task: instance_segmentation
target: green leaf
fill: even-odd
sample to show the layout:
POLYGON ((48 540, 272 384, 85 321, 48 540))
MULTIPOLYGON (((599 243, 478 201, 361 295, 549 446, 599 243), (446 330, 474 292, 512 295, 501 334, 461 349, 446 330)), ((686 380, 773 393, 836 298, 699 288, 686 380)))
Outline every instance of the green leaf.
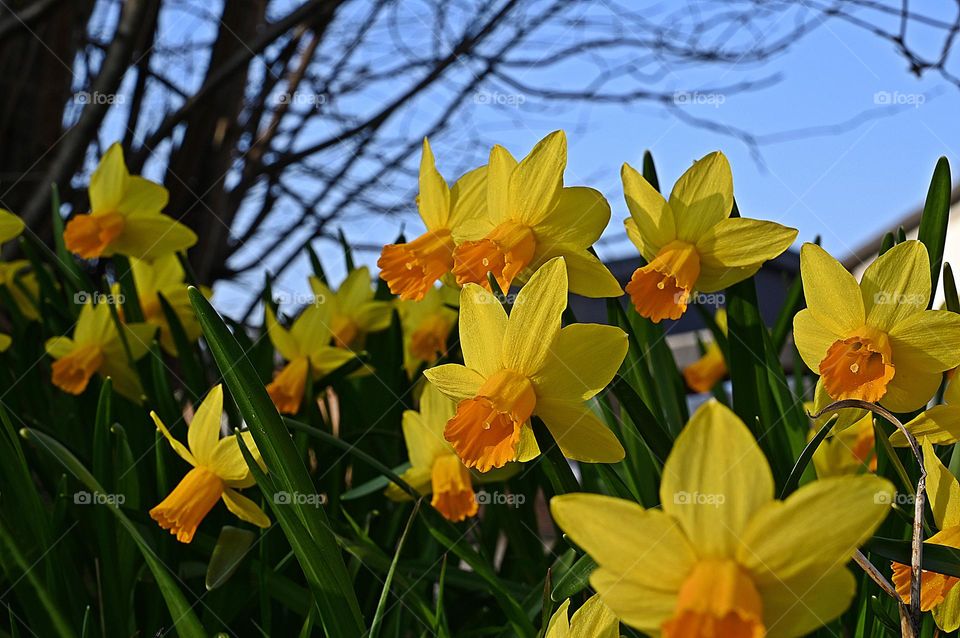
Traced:
POLYGON ((209 592, 223 585, 236 571, 256 538, 257 534, 249 530, 231 526, 223 526, 219 535, 208 564, 205 579, 205 587, 209 592))
POLYGON ((940 270, 943 257, 951 205, 951 173, 949 163, 946 157, 940 157, 936 165, 928 191, 920 221, 918 233, 918 238, 926 247, 930 258, 931 276, 931 296, 929 304, 931 308, 936 293, 940 270))
POLYGON ((947 309, 956 313, 960 313, 960 298, 958 295, 956 284, 950 263, 944 263, 944 283, 945 301, 947 309))
MULTIPOLYGON (((923 570, 935 572, 955 577, 960 577, 960 549, 924 542, 921 565, 923 570)), ((878 537, 874 537, 864 545, 863 550, 868 551, 890 561, 901 563, 907 565, 911 565, 911 541, 878 537)))
POLYGON ((820 444, 826 439, 838 418, 838 414, 827 421, 805 447, 799 457, 781 491, 779 500, 783 500, 795 490, 799 483, 800 479, 813 456, 820 444))
MULTIPOLYGON (((201 638, 207 635, 190 605, 174 581, 169 570, 156 556, 152 548, 143 537, 135 524, 131 522, 115 503, 109 501, 99 506, 108 508, 136 543, 161 592, 179 635, 190 638, 194 637, 201 638)), ((54 438, 33 429, 23 428, 20 435, 35 444, 58 460, 68 472, 76 478, 89 490, 94 493, 105 493, 103 487, 72 453, 54 438)))
POLYGON ((660 186, 654 162, 651 152, 647 150, 643 154, 642 171, 642 175, 644 178, 655 190, 660 191, 660 186))
MULTIPOLYGON (((273 487, 291 493, 312 494, 316 492, 309 474, 284 423, 251 363, 217 312, 196 288, 190 286, 189 294, 209 348, 269 470, 273 487)), ((271 504, 306 576, 320 613, 320 621, 327 633, 333 635, 359 635, 364 630, 358 602, 337 544, 323 509, 306 503, 277 504, 271 497, 271 504), (287 516, 292 511, 296 516, 287 516)), ((259 468, 250 467, 256 476, 259 468)), ((242 447, 241 436, 236 438, 242 447)))
POLYGON ((176 355, 185 378, 185 386, 192 396, 194 401, 200 398, 206 391, 206 383, 200 361, 198 359, 193 345, 188 338, 186 332, 180 319, 166 298, 161 293, 157 293, 158 300, 165 317, 176 351, 176 355))
MULTIPOLYGON (((345 501, 353 500, 375 493, 380 492, 387 488, 391 481, 387 476, 381 475, 352 488, 342 494, 340 498, 345 501)), ((410 463, 408 462, 391 469, 398 476, 410 468, 410 463)))
POLYGON ((413 509, 399 540, 390 566, 383 584, 381 593, 369 631, 368 638, 378 638, 386 609, 387 602, 389 598, 390 589, 395 575, 399 558, 405 544, 410 531, 419 511, 421 500, 415 502, 413 509))
POLYGON ((617 374, 611 382, 612 391, 628 414, 637 431, 637 433, 660 463, 664 462, 669 454, 673 444, 673 437, 663 426, 641 399, 633 387, 617 374))
POLYGON ((596 563, 588 554, 582 554, 568 570, 559 575, 550 597, 555 602, 560 602, 581 592, 589 586, 589 576, 597 567, 596 563))

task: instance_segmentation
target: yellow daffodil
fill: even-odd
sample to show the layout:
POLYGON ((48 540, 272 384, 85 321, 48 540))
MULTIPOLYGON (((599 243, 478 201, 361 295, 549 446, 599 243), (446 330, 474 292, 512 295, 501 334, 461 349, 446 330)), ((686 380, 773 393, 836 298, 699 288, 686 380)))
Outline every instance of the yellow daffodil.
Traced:
POLYGON ((317 277, 311 276, 309 280, 315 299, 315 304, 327 305, 330 318, 329 326, 335 345, 345 348, 356 348, 361 345, 366 334, 383 330, 389 327, 392 314, 392 304, 387 301, 375 301, 368 267, 362 267, 351 271, 335 293, 317 277))
POLYGON ((299 411, 303 397, 309 368, 315 380, 321 378, 353 359, 355 355, 350 351, 330 345, 331 333, 330 327, 332 306, 325 304, 315 304, 307 307, 293 323, 289 330, 279 324, 272 309, 267 307, 265 314, 265 324, 271 341, 278 352, 288 362, 267 387, 267 391, 280 413, 295 414, 299 411))
POLYGON ((35 273, 29 270, 30 264, 28 260, 15 260, 8 262, 0 262, 0 286, 4 286, 11 296, 19 311, 26 319, 36 320, 40 317, 36 304, 39 297, 39 287, 35 273))
POLYGON ((528 421, 534 414, 542 419, 566 457, 585 462, 615 463, 623 458, 625 452, 615 435, 583 404, 607 386, 626 355, 627 337, 618 327, 579 323, 561 329, 561 315, 567 303, 567 268, 562 258, 555 258, 540 268, 518 294, 509 318, 495 296, 479 286, 468 283, 461 293, 459 331, 465 365, 447 364, 426 370, 424 374, 445 395, 458 402, 456 415, 448 421, 443 435, 467 466, 485 472, 513 460, 526 461, 540 453, 528 421))
POLYGON ((931 290, 929 258, 922 243, 912 240, 896 245, 866 268, 860 283, 820 247, 807 243, 801 249, 801 273, 807 307, 794 317, 794 335, 798 349, 806 365, 820 375, 825 392, 834 400, 855 399, 879 403, 894 412, 908 412, 924 406, 939 388, 943 372, 960 364, 960 315, 941 310, 926 310, 931 290))
POLYGON ((8 349, 12 343, 12 338, 6 334, 0 333, 0 353, 4 352, 8 349))
MULTIPOLYGON (((817 477, 821 479, 836 476, 876 471, 877 461, 872 413, 867 412, 851 426, 841 428, 839 422, 834 425, 833 434, 822 441, 812 456, 817 477)), ((814 437, 823 423, 811 423, 808 440, 814 437)))
POLYGON ((505 148, 496 145, 492 150, 487 170, 487 215, 473 220, 454 233, 456 243, 453 271, 458 284, 475 283, 488 288, 487 273, 491 271, 505 293, 515 281, 525 282, 535 270, 552 258, 564 256, 571 292, 590 297, 613 297, 621 294, 618 283, 598 258, 587 250, 598 240, 610 218, 609 204, 598 191, 585 187, 563 187, 563 175, 567 160, 566 138, 563 131, 555 131, 539 142, 519 164, 505 148))
POLYGON ((475 169, 465 174, 450 188, 435 167, 435 160, 428 141, 425 137, 421 157, 417 203, 420 215, 427 231, 409 243, 385 245, 377 264, 381 270, 380 277, 387 282, 392 293, 405 300, 421 300, 439 278, 450 272, 454 265, 455 230, 466 221, 486 217, 486 167, 475 169))
POLYGON ((146 354, 156 330, 155 326, 145 323, 122 324, 125 332, 122 338, 106 302, 95 305, 87 303, 81 310, 72 338, 64 336, 50 338, 45 344, 46 352, 56 360, 52 365, 52 383, 70 394, 79 395, 85 390, 91 377, 96 373, 104 377, 111 376, 114 389, 120 394, 136 402, 141 402, 142 391, 136 371, 131 367, 130 358, 136 361, 146 354), (129 358, 124 343, 124 338, 129 349, 129 358))
MULTIPOLYGON (((923 440, 923 450, 924 464, 927 474, 926 493, 938 532, 927 539, 923 543, 960 548, 960 483, 940 461, 930 440, 923 440)), ((960 580, 955 577, 924 570, 921 574, 921 611, 931 611, 938 627, 945 632, 952 632, 960 628, 960 588, 954 587, 960 580)), ((911 569, 909 565, 894 562, 892 579, 898 593, 906 603, 910 603, 911 569)))
POLYGON ((21 218, 13 213, 5 209, 0 209, 0 243, 4 243, 19 236, 25 228, 25 224, 21 218))
POLYGON ((626 201, 631 217, 625 221, 628 236, 648 263, 635 271, 626 288, 638 313, 654 322, 682 317, 694 291, 709 293, 724 289, 755 274, 764 262, 779 255, 793 243, 798 230, 767 221, 730 217, 733 205, 733 183, 729 163, 718 150, 697 161, 677 181, 667 202, 630 164, 624 164, 621 173, 626 201))
POLYGON ((441 356, 446 353, 448 337, 457 320, 457 311, 448 306, 457 304, 456 290, 448 287, 430 289, 421 301, 400 301, 397 305, 403 331, 404 345, 404 362, 408 374, 413 375, 422 363, 432 364, 441 356))
POLYGON ((161 212, 168 202, 168 191, 162 186, 142 177, 130 175, 124 161, 122 147, 116 142, 107 150, 91 179, 89 187, 90 213, 76 215, 68 223, 64 232, 64 239, 67 249, 82 258, 88 259, 119 254, 151 260, 167 254, 183 250, 195 244, 198 238, 193 231, 161 212))
MULTIPOLYGON (((165 351, 174 356, 178 353, 164 312, 159 297, 163 296, 173 310, 182 326, 188 340, 192 342, 198 339, 201 333, 201 328, 192 308, 187 292, 187 285, 183 268, 176 255, 170 254, 152 262, 131 258, 130 265, 145 321, 158 327, 160 342, 165 351)), ((204 294, 210 294, 207 289, 204 294)))
MULTIPOLYGON (((683 371, 683 377, 688 387, 695 392, 700 393, 708 392, 721 380, 727 375, 727 368, 721 348, 715 341, 711 341, 705 348, 704 354, 694 363, 686 367, 683 371)), ((726 312, 719 308, 715 314, 714 319, 721 331, 727 334, 726 312)))
POLYGON ((544 638, 619 638, 619 621, 613 613, 602 601, 597 594, 589 598, 568 620, 569 598, 563 602, 551 618, 544 638))
MULTIPOLYGON (((401 476, 409 485, 422 494, 432 494, 431 504, 447 519, 456 522, 475 515, 478 510, 478 503, 472 487, 472 478, 470 470, 462 464, 456 453, 443 437, 444 424, 455 415, 456 405, 429 384, 423 390, 420 400, 420 412, 406 410, 403 415, 402 427, 411 465, 401 476)), ((403 500, 408 497, 406 493, 392 484, 386 494, 394 500, 403 500)))
MULTIPOLYGON (((935 406, 926 410, 905 425, 914 437, 927 440, 936 445, 949 445, 960 441, 960 383, 954 378, 948 384, 943 394, 944 404, 935 406)), ((902 432, 898 429, 890 437, 890 442, 896 447, 905 447, 909 444, 902 432)))
POLYGON ((768 464, 753 435, 732 411, 712 399, 699 408, 679 436, 663 468, 660 495, 662 509, 645 509, 633 502, 594 494, 568 494, 551 499, 552 516, 567 535, 599 564, 589 581, 603 600, 623 622, 643 632, 670 638, 757 638, 788 638, 804 635, 844 613, 853 598, 857 581, 845 565, 859 546, 870 537, 889 512, 894 487, 887 481, 874 475, 847 476, 815 481, 802 487, 782 502, 774 499, 774 481, 768 464))
MULTIPOLYGON (((255 485, 255 480, 233 435, 220 438, 223 407, 222 386, 216 385, 208 394, 197 409, 189 426, 187 435, 189 448, 174 438, 155 411, 150 413, 159 431, 165 436, 176 453, 193 467, 161 503, 150 510, 150 516, 164 529, 168 529, 181 543, 190 543, 199 524, 220 498, 230 511, 239 518, 262 528, 270 527, 270 520, 257 504, 235 490, 255 485)), ((238 434, 257 461, 263 466, 258 451, 249 430, 238 434)))

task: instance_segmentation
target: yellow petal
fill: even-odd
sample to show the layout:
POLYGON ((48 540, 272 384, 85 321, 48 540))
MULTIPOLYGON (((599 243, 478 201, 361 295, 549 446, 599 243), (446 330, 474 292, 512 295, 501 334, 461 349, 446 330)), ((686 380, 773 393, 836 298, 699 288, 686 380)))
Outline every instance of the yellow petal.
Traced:
POLYGON ((0 353, 4 352, 9 349, 9 348, 12 343, 12 339, 9 335, 0 333, 0 353))
POLYGON ((619 638, 618 628, 619 624, 618 618, 602 601, 598 595, 593 595, 574 614, 570 622, 570 638, 619 638))
MULTIPOLYGON (((448 221, 448 225, 455 235, 457 227, 469 220, 482 220, 487 222, 488 226, 487 232, 494 228, 487 218, 487 167, 483 166, 466 173, 455 182, 450 192, 450 203, 451 211, 448 221)), ((477 240, 487 233, 482 232, 477 240)))
MULTIPOLYGON (((124 331, 128 346, 130 350, 130 356, 136 361, 146 355, 155 337, 157 330, 157 326, 152 323, 136 323, 124 324, 124 331)), ((122 351, 123 346, 118 334, 114 331, 115 336, 116 349, 118 352, 122 351)), ((109 353, 112 348, 108 344, 104 349, 109 353)))
POLYGON ((420 408, 419 413, 422 417, 427 428, 440 434, 442 440, 442 433, 447 421, 456 414, 456 403, 444 396, 432 384, 425 384, 420 397, 420 408))
MULTIPOLYGON (((937 405, 923 412, 909 422, 904 426, 918 439, 923 438, 936 445, 949 445, 960 441, 960 406, 954 405, 937 405)), ((898 429, 891 434, 890 439, 891 444, 897 447, 904 447, 908 445, 906 438, 898 429)))
POLYGON ((806 365, 813 371, 818 374, 820 364, 826 356, 828 350, 838 339, 838 335, 819 322, 810 309, 806 308, 800 311, 794 316, 793 325, 794 340, 800 355, 806 365))
POLYGON ((861 280, 862 296, 868 324, 884 332, 891 332, 897 324, 914 314, 925 310, 929 302, 931 287, 929 258, 926 249, 920 241, 908 240, 891 248, 866 268, 861 280))
POLYGON ((166 188, 161 185, 139 176, 132 176, 127 178, 122 196, 117 205, 117 211, 125 215, 156 214, 160 213, 169 201, 169 194, 166 188))
POLYGON ((223 491, 222 498, 228 509, 241 520, 251 523, 259 527, 264 528, 270 527, 270 520, 260 507, 254 502, 233 489, 228 488, 223 491))
MULTIPOLYGON (((540 455, 540 450, 534 433, 531 427, 525 426, 521 428, 519 443, 517 445, 516 458, 515 460, 522 463, 533 459, 540 455)), ((495 468, 481 475, 485 477, 495 474, 494 473, 510 467, 510 464, 504 468, 495 468)))
POLYGON ((283 358, 289 361, 295 359, 300 356, 300 349, 296 339, 284 328, 278 322, 274 312, 270 306, 266 304, 265 311, 265 324, 270 341, 283 358))
POLYGON ((785 581, 773 581, 760 588, 764 611, 764 620, 767 630, 766 638, 795 638, 805 635, 839 617, 849 606, 856 591, 856 580, 847 568, 840 566, 824 573, 806 572, 799 576, 785 581))
POLYGON ((562 257, 566 263, 569 289, 571 293, 591 298, 618 297, 623 294, 623 289, 620 284, 608 269, 595 255, 584 249, 580 249, 568 244, 552 244, 545 250, 543 255, 537 258, 537 262, 546 262, 557 257, 562 257))
POLYGON ((305 308, 292 324, 289 333, 297 346, 298 351, 308 353, 315 349, 319 349, 329 344, 331 338, 332 312, 334 305, 327 297, 327 301, 313 304, 305 308))
POLYGON ((336 370, 347 363, 352 361, 357 357, 355 352, 345 349, 327 345, 314 349, 309 355, 309 359, 314 379, 318 380, 336 370))
POLYGON ((904 364, 896 366, 894 377, 887 386, 885 395, 880 399, 880 404, 893 412, 900 413, 912 412, 925 406, 935 394, 941 383, 943 374, 939 372, 927 372, 904 364))
POLYGON ((199 464, 206 465, 210 463, 214 448, 220 439, 221 424, 223 409, 223 397, 222 386, 218 384, 211 389, 197 408, 188 429, 188 446, 199 464))
POLYGON ((75 349, 76 345, 74 341, 70 338, 65 336, 51 337, 46 341, 44 346, 47 353, 54 359, 60 359, 69 354, 75 349))
POLYGON ((563 131, 556 131, 543 138, 517 166, 510 176, 509 186, 514 216, 523 224, 535 227, 544 222, 557 205, 563 183, 563 174, 566 164, 566 139, 563 131))
POLYGON ((843 338, 847 337, 864 324, 865 312, 859 286, 853 276, 836 260, 820 247, 811 243, 805 243, 801 249, 801 274, 807 307, 816 320, 827 330, 843 338))
POLYGON ((372 279, 368 268, 364 266, 350 272, 341 284, 336 294, 336 299, 338 306, 337 310, 349 314, 349 309, 358 307, 363 303, 373 299, 374 292, 371 286, 372 279))
POLYGON ((707 230, 695 244, 700 257, 702 270, 757 266, 783 253, 796 240, 797 230, 773 222, 741 218, 728 218, 721 221, 707 230))
POLYGON ((698 291, 706 293, 716 292, 727 288, 734 284, 741 282, 753 276, 759 270, 761 265, 739 267, 718 268, 710 266, 702 268, 696 282, 696 287, 698 291))
POLYGON ((102 212, 119 212, 117 208, 122 199, 129 174, 124 162, 122 147, 118 143, 114 143, 108 149, 101 159, 91 178, 89 186, 89 195, 92 211, 95 215, 102 212))
POLYGON ((621 170, 621 174, 626 202, 631 216, 626 222, 628 236, 646 260, 651 261, 662 247, 676 239, 676 227, 674 214, 669 205, 662 195, 647 182, 637 170, 625 163, 621 170))
POLYGON ((424 376, 444 395, 455 401, 459 401, 476 396, 477 392, 484 381, 484 377, 474 370, 457 364, 445 364, 424 371, 424 376))
POLYGON ((773 498, 774 487, 770 468, 753 435, 732 411, 712 398, 700 407, 677 438, 664 466, 660 494, 663 511, 677 520, 701 556, 730 556, 737 545, 741 534, 753 514, 773 498))
POLYGON ((25 224, 22 219, 6 209, 0 209, 0 243, 8 241, 20 235, 25 227, 25 224))
POLYGON ((378 332, 387 329, 391 323, 393 310, 393 304, 388 301, 367 301, 358 305, 353 315, 355 321, 361 332, 366 333, 378 332))
MULTIPOLYGON (((832 434, 837 434, 859 422, 868 412, 862 409, 850 408, 845 408, 836 411, 825 413, 816 419, 815 424, 817 429, 823 427, 834 414, 838 415, 838 419, 834 424, 832 430, 832 434)), ((824 384, 822 378, 818 378, 814 392, 814 402, 812 413, 818 413, 834 402, 827 392, 824 384)))
POLYGON ((244 458, 237 440, 237 436, 241 437, 248 450, 261 469, 266 470, 262 457, 250 431, 246 430, 220 438, 214 447, 207 465, 230 487, 239 488, 248 487, 256 483, 252 473, 244 458))
POLYGON ((560 330, 562 313, 567 304, 567 274, 564 259, 558 258, 550 261, 537 270, 517 296, 504 334, 503 347, 503 360, 506 367, 522 375, 532 375, 541 369, 548 356, 550 347, 560 330))
POLYGON ((492 227, 508 219, 513 209, 510 188, 510 178, 518 163, 509 152, 501 146, 496 145, 491 149, 487 173, 487 211, 492 227))
POLYGON ((435 164, 435 159, 426 136, 423 141, 419 175, 419 194, 417 200, 419 213, 429 231, 448 226, 451 196, 447 183, 437 170, 435 164))
POLYGON ((943 632, 953 632, 960 628, 960 587, 954 586, 946 595, 945 599, 931 610, 933 616, 936 624, 943 632))
POLYGON ((675 184, 669 199, 670 208, 674 213, 678 239, 695 244, 713 225, 730 216, 733 203, 733 183, 729 164, 726 157, 718 150, 694 162, 693 166, 686 171, 675 184))
POLYGON ((490 375, 503 367, 501 352, 507 327, 507 315, 500 302, 492 293, 475 284, 466 284, 461 294, 459 325, 460 342, 465 364, 485 377, 490 375))
MULTIPOLYGON (((422 495, 427 495, 431 493, 432 489, 432 469, 430 466, 420 467, 413 466, 400 474, 400 478, 404 480, 409 486, 422 495)), ((396 484, 391 482, 385 492, 386 496, 392 500, 397 501, 407 501, 412 499, 404 490, 399 488, 396 484)))
POLYGON ((556 207, 537 224, 533 226, 534 233, 541 242, 568 244, 579 249, 584 249, 594 244, 600 237, 610 220, 610 206, 600 192, 588 187, 567 187, 561 189, 556 207))
POLYGON ((595 324, 573 324, 563 328, 551 346, 547 365, 532 379, 538 395, 568 400, 586 400, 596 395, 608 385, 624 360, 628 346, 627 334, 617 327, 595 324))
POLYGON ((569 638, 570 634, 569 627, 568 611, 570 600, 566 599, 554 613, 551 618, 544 636, 544 638, 569 638))
POLYGON ((960 382, 954 383, 952 379, 945 389, 943 398, 945 403, 960 406, 960 382))
POLYGON ((173 437, 160 418, 155 412, 151 411, 150 415, 158 429, 168 441, 176 453, 183 459, 193 466, 197 465, 196 459, 187 448, 183 444, 173 437))
POLYGON ((116 337, 117 333, 115 324, 108 304, 102 303, 95 305, 88 303, 82 307, 74 332, 74 341, 79 344, 96 344, 101 345, 116 337))
POLYGON ((137 214, 126 217, 123 233, 110 245, 113 252, 148 260, 153 260, 168 254, 184 250, 194 245, 197 241, 197 236, 191 229, 168 216, 159 214, 137 214))
MULTIPOLYGON (((674 614, 677 602, 677 591, 667 591, 640 582, 637 577, 638 570, 626 575, 604 568, 599 568, 590 575, 589 582, 605 602, 623 623, 652 636, 659 636, 661 625, 674 614)), ((659 560, 658 556, 649 560, 659 560)))
POLYGON ((583 404, 578 402, 538 398, 535 413, 543 420, 566 458, 589 463, 616 463, 624 459, 625 453, 621 443, 613 432, 583 404))
POLYGON ((125 397, 138 405, 143 403, 144 395, 137 371, 130 366, 127 358, 124 356, 120 358, 106 358, 100 368, 99 373, 102 377, 111 377, 114 391, 118 394, 125 397))
MULTIPOLYGON (((449 445, 443 437, 443 427, 446 422, 441 422, 439 430, 431 427, 418 412, 407 410, 403 413, 402 422, 402 429, 408 452, 408 457, 413 467, 431 468, 434 460, 437 456, 450 453, 449 445)), ((444 397, 445 402, 452 403, 444 397)))
POLYGON ((960 365, 960 315, 946 310, 923 310, 896 324, 889 334, 893 351, 893 360, 898 372, 903 365, 927 372, 941 372, 960 365))
POLYGON ((960 525, 960 485, 952 474, 939 459, 929 439, 924 439, 922 443, 924 464, 927 474, 926 491, 937 528, 942 529, 960 525))
POLYGON ((871 475, 860 475, 821 479, 803 486, 784 501, 771 502, 755 514, 741 535, 742 541, 737 551, 737 560, 752 571, 759 587, 798 577, 808 572, 823 574, 847 563, 855 550, 867 540, 888 514, 894 491, 892 485, 884 479, 871 475))

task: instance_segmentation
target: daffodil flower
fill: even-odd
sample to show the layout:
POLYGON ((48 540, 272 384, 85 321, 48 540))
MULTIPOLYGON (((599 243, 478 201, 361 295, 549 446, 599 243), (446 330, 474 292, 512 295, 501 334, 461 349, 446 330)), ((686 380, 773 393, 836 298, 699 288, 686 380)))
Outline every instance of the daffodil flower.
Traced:
POLYGON ((682 317, 694 290, 710 294, 751 277, 762 264, 784 252, 796 238, 797 230, 767 221, 730 217, 733 205, 733 183, 729 162, 718 150, 695 162, 675 184, 668 201, 629 164, 624 164, 621 173, 630 218, 625 221, 627 235, 648 263, 635 271, 625 289, 639 314, 655 322, 682 317))
POLYGON ((602 601, 598 595, 592 596, 573 614, 572 618, 568 618, 568 612, 570 600, 566 599, 552 616, 547 628, 544 638, 619 638, 619 621, 613 613, 602 601))
MULTIPOLYGON (((683 377, 688 387, 695 392, 700 393, 708 392, 727 375, 727 369, 723 353, 717 341, 711 341, 705 348, 704 354, 695 362, 683 369, 683 377)), ((727 334, 726 312, 719 308, 715 314, 714 319, 721 331, 727 334)))
POLYGON ((155 326, 145 323, 122 324, 124 332, 123 338, 106 302, 95 305, 87 303, 81 310, 72 338, 64 336, 54 337, 48 340, 45 345, 46 352, 56 360, 52 365, 52 383, 70 394, 78 395, 83 392, 94 374, 112 378, 114 390, 139 404, 143 393, 137 373, 131 366, 130 359, 137 360, 146 355, 156 330, 155 326), (129 358, 124 343, 124 337, 129 351, 129 358))
MULTIPOLYGON (((836 476, 876 471, 877 461, 872 413, 864 411, 863 416, 849 427, 841 427, 839 420, 834 426, 834 433, 823 441, 815 451, 812 459, 817 477, 821 479, 836 476)), ((822 425, 819 421, 811 424, 811 428, 808 434, 808 440, 812 440, 822 425)))
POLYGON ((866 268, 860 283, 820 247, 807 243, 801 249, 801 273, 807 306, 794 317, 794 337, 801 356, 810 369, 820 374, 824 390, 832 400, 855 399, 878 403, 894 412, 908 412, 924 406, 939 388, 943 372, 960 364, 960 315, 943 310, 926 310, 931 289, 929 257, 923 243, 912 240, 896 245, 866 268))
MULTIPOLYGON (((923 543, 960 549, 960 483, 940 461, 930 441, 925 438, 922 442, 924 464, 927 474, 926 494, 938 531, 923 543)), ((953 632, 960 628, 960 588, 955 587, 960 579, 940 573, 922 570, 920 611, 931 611, 937 626, 945 632, 953 632)), ((911 566, 894 562, 892 579, 897 592, 907 605, 911 599, 911 566)))
MULTIPOLYGON (((944 404, 934 406, 926 410, 907 423, 905 427, 915 438, 927 440, 936 445, 950 445, 960 441, 960 385, 955 378, 950 380, 943 394, 944 404)), ((897 447, 907 447, 909 444, 904 434, 898 428, 889 437, 891 444, 897 447)))
POLYGON ((174 451, 192 467, 170 494, 149 512, 152 519, 183 543, 190 543, 200 522, 221 498, 229 510, 240 519, 262 528, 270 527, 270 520, 259 506, 235 490, 253 486, 255 481, 234 436, 240 436, 258 463, 262 464, 256 445, 249 431, 220 438, 223 404, 222 386, 216 385, 208 394, 197 409, 187 432, 189 448, 175 439, 155 412, 150 413, 159 431, 166 437, 174 451))
POLYGON ((91 179, 89 187, 90 213, 76 215, 67 224, 63 235, 66 248, 82 258, 88 259, 119 254, 151 260, 167 254, 183 250, 195 244, 198 238, 193 231, 161 212, 168 202, 168 191, 162 186, 139 176, 131 176, 125 164, 120 143, 114 143, 105 153, 91 179))
POLYGON ((627 337, 618 327, 579 323, 561 329, 561 315, 567 303, 567 268, 562 258, 554 258, 539 269, 519 293, 509 317, 493 294, 474 284, 467 284, 461 293, 459 331, 465 365, 447 364, 426 370, 423 374, 443 393, 458 403, 456 415, 448 421, 444 434, 466 466, 485 472, 514 460, 526 461, 540 454, 528 420, 534 415, 541 417, 566 457, 585 462, 615 463, 625 456, 618 438, 583 404, 607 386, 626 355, 627 337))
POLYGON ((0 353, 4 352, 9 349, 10 345, 12 345, 12 338, 6 334, 0 333, 0 353))
POLYGON ((888 481, 872 475, 848 476, 814 481, 803 486, 782 502, 774 499, 774 484, 770 467, 750 431, 734 413, 713 398, 700 407, 677 438, 663 468, 660 492, 661 509, 645 509, 634 502, 596 494, 568 494, 551 499, 551 514, 564 532, 599 564, 590 577, 591 585, 622 622, 643 632, 668 638, 724 637, 729 638, 788 638, 805 635, 844 613, 855 595, 856 579, 845 566, 857 548, 870 537, 889 512, 894 487, 888 481))
POLYGON ((350 351, 330 345, 331 333, 331 307, 325 304, 315 304, 307 307, 293 323, 289 330, 279 324, 272 309, 267 307, 265 314, 265 324, 270 339, 279 354, 288 362, 267 387, 268 392, 280 413, 295 414, 299 411, 303 397, 309 368, 315 380, 324 376, 356 357, 350 351))
MULTIPOLYGON (((402 419, 402 428, 411 466, 401 476, 413 489, 422 494, 432 494, 431 504, 448 520, 458 522, 477 513, 478 503, 472 486, 473 480, 470 470, 462 464, 456 453, 443 437, 443 430, 447 421, 455 415, 456 405, 429 384, 423 390, 420 400, 420 411, 405 410, 402 419)), ((409 496, 392 483, 386 494, 394 500, 405 500, 409 496)))
POLYGON ((4 209, 0 209, 0 243, 4 243, 13 239, 19 236, 25 228, 25 224, 21 218, 8 210, 4 209))
POLYGON ((450 272, 454 265, 455 230, 467 220, 486 217, 486 167, 475 169, 462 176, 451 188, 436 169, 434 156, 425 137, 421 159, 419 179, 418 209, 427 231, 409 243, 385 245, 376 265, 381 269, 380 277, 387 282, 391 292, 404 300, 422 300, 438 279, 450 272))
POLYGON ((371 286, 371 279, 368 267, 352 269, 335 293, 317 277, 311 276, 309 280, 316 304, 328 306, 330 321, 330 329, 335 344, 343 348, 358 347, 366 334, 383 330, 389 327, 392 314, 392 304, 387 301, 374 301, 375 292, 371 286))
POLYGON ((457 320, 457 311, 450 307, 447 302, 458 303, 458 296, 448 300, 448 293, 457 293, 455 289, 444 287, 430 289, 421 301, 399 301, 397 307, 401 322, 404 342, 404 364, 408 374, 413 375, 422 363, 432 364, 447 350, 447 339, 457 320))
POLYGON ((475 283, 488 288, 487 272, 492 272, 503 292, 516 281, 524 282, 541 265, 558 256, 565 258, 571 292, 589 297, 612 297, 621 295, 619 284, 599 259, 588 250, 600 237, 610 218, 609 204, 597 190, 584 187, 563 187, 563 175, 567 160, 566 138, 563 131, 555 131, 539 142, 519 164, 506 149, 498 145, 492 149, 487 170, 487 214, 455 229, 454 274, 459 285, 475 283))
POLYGON ((37 320, 39 316, 37 301, 39 297, 39 286, 36 278, 36 274, 30 271, 30 264, 28 260, 16 260, 8 262, 0 262, 0 286, 5 286, 21 314, 28 320, 37 320))
MULTIPOLYGON (((160 294, 166 300, 176 315, 185 332, 187 339, 192 342, 198 339, 201 333, 201 328, 192 308, 187 292, 184 270, 180 261, 174 253, 150 262, 130 257, 130 265, 141 308, 145 321, 158 327, 160 342, 165 351, 176 357, 177 352, 167 319, 160 302, 160 294)), ((204 294, 210 294, 207 289, 204 294)))

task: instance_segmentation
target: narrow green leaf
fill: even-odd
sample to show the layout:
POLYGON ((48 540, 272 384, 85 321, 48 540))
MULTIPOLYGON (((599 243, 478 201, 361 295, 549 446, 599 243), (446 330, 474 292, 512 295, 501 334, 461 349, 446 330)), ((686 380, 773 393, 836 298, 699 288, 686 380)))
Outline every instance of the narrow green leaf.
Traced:
POLYGON ((935 168, 928 191, 920 221, 918 233, 918 238, 926 247, 930 258, 931 276, 931 296, 930 300, 931 308, 936 293, 940 270, 943 257, 951 205, 951 173, 949 163, 946 157, 940 157, 935 168))
POLYGON ((797 488, 800 479, 814 454, 822 442, 826 439, 837 420, 838 414, 827 421, 805 447, 799 457, 781 491, 779 500, 783 500, 788 496, 797 488))
POLYGON ((656 169, 652 155, 650 151, 644 151, 642 166, 642 175, 644 178, 655 190, 660 191, 660 187, 656 169))
POLYGON ((223 526, 221 530, 207 566, 205 581, 205 587, 209 592, 223 585, 236 571, 247 554, 257 535, 252 531, 232 526, 223 526))
POLYGON ((673 437, 663 426, 640 398, 634 388, 617 374, 611 382, 611 388, 624 410, 626 410, 640 437, 645 443, 656 458, 662 464, 669 454, 673 444, 673 437))
POLYGON ((391 563, 382 587, 381 593, 368 634, 368 638, 378 638, 386 609, 387 602, 399 559, 401 553, 406 543, 407 538, 418 513, 421 501, 417 500, 414 504, 413 509, 404 529, 397 544, 393 559, 391 563))
POLYGON ((945 300, 946 306, 951 312, 960 313, 960 297, 958 297, 957 287, 950 263, 945 263, 943 267, 945 300))
POLYGON ((569 569, 558 577, 550 598, 555 602, 560 602, 581 592, 589 586, 589 576, 597 567, 596 563, 588 554, 582 554, 569 569))

